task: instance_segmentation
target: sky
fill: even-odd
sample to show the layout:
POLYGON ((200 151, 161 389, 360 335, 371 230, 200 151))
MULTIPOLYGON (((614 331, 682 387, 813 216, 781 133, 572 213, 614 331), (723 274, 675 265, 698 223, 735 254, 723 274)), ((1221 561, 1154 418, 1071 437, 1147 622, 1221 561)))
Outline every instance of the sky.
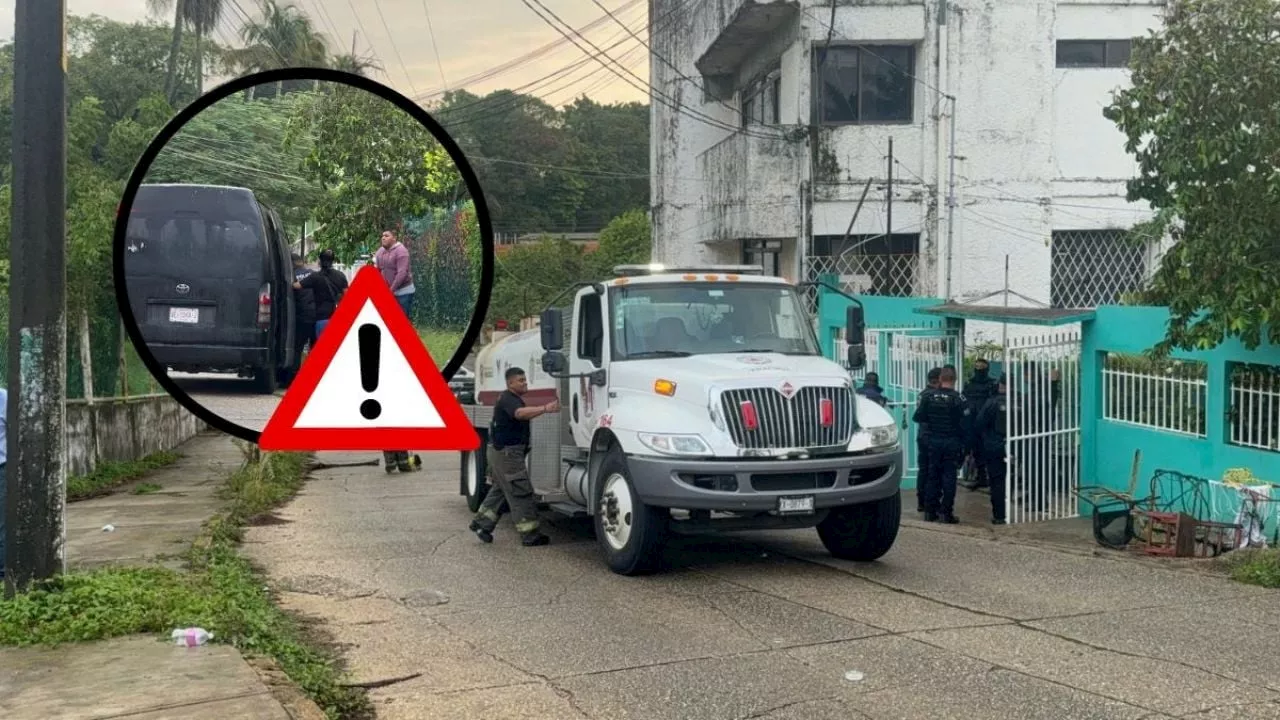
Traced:
MULTIPOLYGON (((582 47, 577 47, 520 0, 285 0, 309 14, 336 52, 350 52, 354 40, 357 54, 376 57, 385 70, 373 77, 410 97, 428 102, 446 90, 466 89, 479 94, 506 87, 535 95, 560 106, 584 94, 599 102, 647 101, 648 65, 646 43, 647 2, 639 0, 579 0, 527 0, 548 20, 562 19, 560 27, 582 47), (595 53, 592 43, 634 76, 605 59, 612 71, 583 51, 595 53), (556 43, 534 58, 524 56, 556 43), (618 20, 637 35, 633 38, 618 20), (580 31, 583 37, 575 36, 569 28, 580 31)), ((69 15, 99 14, 120 21, 148 20, 147 0, 66 0, 69 15)), ((225 0, 227 9, 213 39, 223 43, 238 41, 237 29, 246 16, 259 17, 257 0, 225 0)), ((0 0, 0 38, 13 37, 15 0, 0 0)))

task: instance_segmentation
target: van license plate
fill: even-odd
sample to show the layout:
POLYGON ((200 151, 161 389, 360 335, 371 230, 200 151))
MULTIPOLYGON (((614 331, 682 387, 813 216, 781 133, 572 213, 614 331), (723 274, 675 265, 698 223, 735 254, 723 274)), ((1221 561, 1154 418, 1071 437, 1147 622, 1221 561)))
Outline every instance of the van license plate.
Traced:
POLYGON ((778 501, 778 512, 781 514, 809 514, 814 512, 814 496, 800 496, 798 497, 780 497, 778 501))
POLYGON ((198 308, 189 308, 171 307, 169 310, 169 318, 170 322, 177 323, 194 324, 199 322, 199 312, 198 308))

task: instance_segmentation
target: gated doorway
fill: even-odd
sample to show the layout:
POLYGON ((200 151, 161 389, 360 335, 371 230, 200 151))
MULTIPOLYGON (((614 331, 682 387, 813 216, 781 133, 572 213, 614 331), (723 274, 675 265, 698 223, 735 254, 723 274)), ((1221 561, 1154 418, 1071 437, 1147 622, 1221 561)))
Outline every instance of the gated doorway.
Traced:
POLYGON ((1000 373, 1007 383, 1005 426, 1005 519, 1011 524, 1077 517, 1080 513, 1076 494, 1081 479, 1081 335, 1079 323, 1091 321, 1094 312, 1085 309, 1029 308, 945 303, 916 309, 916 313, 953 320, 1001 323, 1006 328, 1000 373))
MULTIPOLYGON (((886 401, 886 408, 896 421, 904 454, 903 483, 913 487, 918 481, 917 425, 911 418, 921 392, 926 388, 928 371, 950 364, 961 370, 964 356, 963 330, 958 327, 915 326, 868 328, 865 332, 866 366, 852 373, 856 385, 861 385, 870 372, 878 376, 886 401)), ((846 347, 843 334, 838 333, 835 344, 837 358, 844 358, 846 347)), ((958 378, 956 388, 962 390, 962 380, 958 378)))

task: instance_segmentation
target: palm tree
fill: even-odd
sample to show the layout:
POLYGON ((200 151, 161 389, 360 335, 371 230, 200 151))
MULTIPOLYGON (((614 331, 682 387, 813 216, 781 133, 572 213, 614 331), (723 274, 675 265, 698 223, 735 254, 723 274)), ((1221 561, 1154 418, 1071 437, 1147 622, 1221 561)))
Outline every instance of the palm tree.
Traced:
POLYGON ((196 40, 196 76, 197 96, 203 93, 204 60, 203 55, 203 41, 217 26, 221 20, 224 9, 224 0, 147 0, 149 10, 156 14, 166 14, 172 9, 174 14, 174 27, 168 62, 165 86, 165 94, 170 103, 174 102, 177 89, 177 64, 181 46, 184 27, 188 27, 195 32, 196 40))
MULTIPOLYGON (((325 39, 315 28, 310 17, 294 5, 280 5, 277 0, 260 0, 262 19, 258 21, 247 21, 241 28, 240 33, 247 46, 231 52, 230 59, 244 71, 257 71, 290 67, 326 67, 329 55, 325 39)), ((283 94, 283 83, 277 83, 276 96, 283 94)))
POLYGON ((358 75, 367 77, 370 71, 382 72, 383 68, 376 59, 349 54, 334 55, 330 60, 330 68, 358 75))

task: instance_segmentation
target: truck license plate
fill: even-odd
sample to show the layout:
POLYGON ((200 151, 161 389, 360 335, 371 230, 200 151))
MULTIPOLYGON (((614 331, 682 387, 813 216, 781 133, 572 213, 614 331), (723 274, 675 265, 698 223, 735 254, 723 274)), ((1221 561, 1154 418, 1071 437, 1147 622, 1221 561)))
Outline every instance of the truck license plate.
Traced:
POLYGON ((808 514, 814 512, 814 496, 800 496, 798 497, 780 497, 778 503, 778 512, 781 514, 808 514))
POLYGON ((169 310, 169 322, 178 323, 194 324, 199 322, 199 312, 198 308, 191 308, 171 307, 169 310))

